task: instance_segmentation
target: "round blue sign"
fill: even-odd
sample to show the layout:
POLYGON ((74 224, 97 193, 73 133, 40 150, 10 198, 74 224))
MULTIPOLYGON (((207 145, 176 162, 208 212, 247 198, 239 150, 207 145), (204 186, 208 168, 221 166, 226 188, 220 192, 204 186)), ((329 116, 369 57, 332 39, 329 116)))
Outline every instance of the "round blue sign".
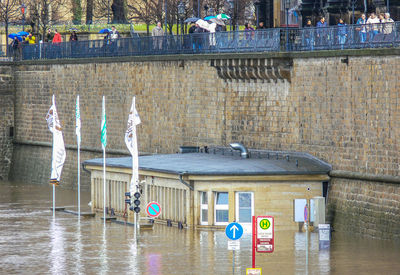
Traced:
POLYGON ((243 227, 238 223, 234 222, 232 223, 231 223, 226 227, 225 232, 227 237, 232 240, 236 240, 240 238, 243 234, 243 227))

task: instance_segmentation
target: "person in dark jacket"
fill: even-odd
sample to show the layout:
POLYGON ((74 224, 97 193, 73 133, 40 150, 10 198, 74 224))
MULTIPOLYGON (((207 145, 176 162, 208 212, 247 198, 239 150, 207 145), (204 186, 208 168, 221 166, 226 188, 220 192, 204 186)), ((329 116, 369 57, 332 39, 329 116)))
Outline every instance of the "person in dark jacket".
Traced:
POLYGON ((70 41, 78 41, 78 39, 77 35, 75 31, 72 31, 71 35, 70 36, 70 41))
POLYGON ((310 19, 308 19, 305 26, 304 27, 303 34, 305 45, 308 49, 313 50, 314 50, 314 29, 310 19))

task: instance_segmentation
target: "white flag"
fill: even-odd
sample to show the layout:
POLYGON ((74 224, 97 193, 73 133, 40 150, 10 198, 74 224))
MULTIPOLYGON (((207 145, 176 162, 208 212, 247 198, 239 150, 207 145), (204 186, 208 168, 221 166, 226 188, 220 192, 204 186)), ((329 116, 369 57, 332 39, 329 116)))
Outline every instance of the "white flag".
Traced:
POLYGON ((61 174, 66 156, 66 154, 60 121, 59 120, 56 108, 55 99, 54 94, 52 100, 52 105, 49 110, 46 116, 47 123, 49 128, 53 135, 52 165, 50 183, 52 184, 59 185, 61 174))
POLYGON ((136 125, 141 124, 141 120, 135 107, 135 97, 133 97, 132 103, 128 119, 127 128, 125 135, 125 141, 126 145, 132 156, 132 176, 130 190, 132 194, 135 190, 134 189, 134 185, 138 185, 139 178, 138 173, 138 151, 137 146, 136 125))
POLYGON ((80 109, 79 96, 78 94, 76 101, 76 130, 77 142, 79 146, 81 142, 81 126, 80 109))

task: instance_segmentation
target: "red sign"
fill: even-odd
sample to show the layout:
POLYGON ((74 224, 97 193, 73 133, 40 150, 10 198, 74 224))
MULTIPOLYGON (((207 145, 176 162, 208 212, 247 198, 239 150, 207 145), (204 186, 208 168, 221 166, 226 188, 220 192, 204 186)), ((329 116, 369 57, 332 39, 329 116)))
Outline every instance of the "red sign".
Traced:
POLYGON ((252 256, 252 267, 255 268, 255 252, 264 253, 272 253, 274 250, 274 217, 270 216, 256 216, 258 217, 253 216, 253 221, 252 256))
POLYGON ((159 203, 155 202, 149 202, 146 208, 146 212, 150 217, 154 218, 159 216, 161 212, 161 207, 159 203))

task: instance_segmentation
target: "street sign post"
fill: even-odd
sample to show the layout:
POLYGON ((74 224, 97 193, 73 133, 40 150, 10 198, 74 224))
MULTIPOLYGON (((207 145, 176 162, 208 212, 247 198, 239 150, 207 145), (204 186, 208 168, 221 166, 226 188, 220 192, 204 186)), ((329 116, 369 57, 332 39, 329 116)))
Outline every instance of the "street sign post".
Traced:
POLYGON ((150 217, 154 218, 158 217, 161 213, 161 207, 159 203, 155 202, 149 202, 146 208, 146 212, 150 217))
POLYGON ((238 223, 234 222, 229 224, 228 225, 225 230, 226 236, 233 241, 228 241, 228 250, 233 250, 232 265, 232 274, 235 274, 235 252, 236 250, 240 250, 240 243, 239 239, 242 237, 243 233, 243 227, 238 223))

